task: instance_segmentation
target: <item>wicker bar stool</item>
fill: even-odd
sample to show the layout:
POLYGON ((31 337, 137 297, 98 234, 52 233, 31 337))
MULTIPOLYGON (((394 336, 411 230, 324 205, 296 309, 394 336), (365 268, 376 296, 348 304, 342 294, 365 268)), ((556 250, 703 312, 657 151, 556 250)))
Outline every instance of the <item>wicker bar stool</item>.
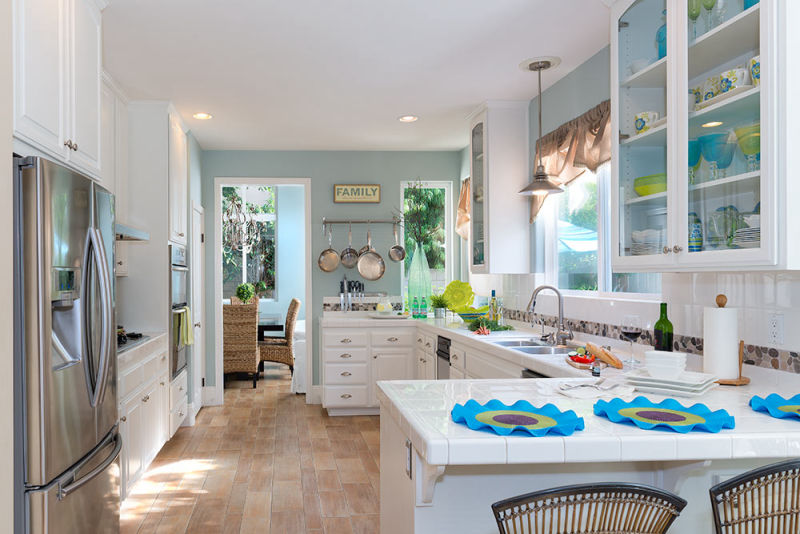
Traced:
POLYGON ((714 517, 717 534, 746 533, 793 534, 800 532, 800 458, 773 464, 747 472, 714 486, 709 490, 714 517))
POLYGON ((248 304, 228 304, 223 306, 223 376, 233 373, 245 373, 253 375, 253 389, 257 386, 259 358, 258 333, 258 301, 248 304))
POLYGON ((600 483, 565 486, 521 495, 493 503, 492 508, 500 534, 660 534, 666 531, 687 504, 685 500, 671 493, 649 486, 625 483, 600 483))
POLYGON ((264 368, 264 362, 273 362, 285 364, 289 367, 292 374, 294 369, 294 331, 301 303, 299 299, 293 298, 289 305, 286 317, 285 328, 285 335, 282 337, 274 337, 266 338, 259 342, 260 355, 259 372, 263 372, 264 368))

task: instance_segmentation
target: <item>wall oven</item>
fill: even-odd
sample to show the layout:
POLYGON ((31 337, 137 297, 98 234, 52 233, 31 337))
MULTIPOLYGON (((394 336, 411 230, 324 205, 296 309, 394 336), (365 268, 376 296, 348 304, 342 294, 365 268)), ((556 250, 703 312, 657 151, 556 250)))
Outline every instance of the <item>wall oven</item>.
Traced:
POLYGON ((170 286, 171 302, 169 337, 171 378, 175 378, 187 365, 186 350, 181 333, 182 323, 188 319, 185 309, 188 303, 187 295, 188 277, 189 272, 186 262, 186 247, 176 244, 170 244, 170 286))

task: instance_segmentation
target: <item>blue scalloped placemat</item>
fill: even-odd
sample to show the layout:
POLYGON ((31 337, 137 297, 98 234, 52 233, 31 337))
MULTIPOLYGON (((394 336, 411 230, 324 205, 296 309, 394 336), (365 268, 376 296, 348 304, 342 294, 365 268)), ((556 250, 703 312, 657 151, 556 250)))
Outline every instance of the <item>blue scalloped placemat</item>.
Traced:
POLYGON ((791 417, 800 418, 800 394, 794 396, 788 399, 786 399, 779 395, 773 393, 764 398, 758 396, 754 396, 750 399, 749 404, 752 409, 756 411, 766 412, 771 416, 777 418, 784 418, 791 417))
POLYGON ((465 425, 473 430, 492 431, 500 435, 508 435, 514 432, 521 434, 525 433, 535 437, 543 436, 551 432, 566 436, 570 435, 576 430, 584 430, 584 420, 576 415, 574 411, 570 410, 562 412, 554 405, 549 403, 541 407, 536 407, 524 400, 520 400, 509 406, 496 399, 492 399, 483 405, 474 400, 468 400, 464 405, 456 404, 451 411, 451 416, 454 422, 465 425))
POLYGON ((664 428, 681 433, 686 433, 693 430, 701 430, 716 433, 725 428, 731 429, 735 427, 735 419, 725 410, 713 411, 703 404, 698 403, 688 407, 684 406, 674 399, 666 399, 659 403, 655 403, 640 395, 631 401, 625 401, 619 398, 615 398, 608 401, 600 400, 595 403, 593 411, 596 415, 605 417, 615 423, 627 424, 631 423, 643 429, 648 430, 664 428))

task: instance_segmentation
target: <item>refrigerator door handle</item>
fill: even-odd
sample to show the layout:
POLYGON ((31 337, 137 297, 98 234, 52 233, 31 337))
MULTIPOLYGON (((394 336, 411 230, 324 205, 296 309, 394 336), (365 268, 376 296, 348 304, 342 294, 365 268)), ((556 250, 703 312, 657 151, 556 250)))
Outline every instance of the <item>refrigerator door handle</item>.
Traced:
POLYGON ((101 334, 101 343, 102 357, 98 371, 94 403, 95 406, 102 401, 105 391, 111 359, 113 352, 111 332, 115 329, 111 323, 113 311, 111 280, 102 236, 99 230, 92 229, 95 242, 93 248, 96 258, 101 285, 102 315, 103 330, 101 334))
POLYGON ((99 450, 112 441, 115 443, 114 448, 109 456, 99 465, 84 476, 78 479, 74 479, 75 474, 93 457, 91 456, 87 457, 76 466, 64 477, 58 482, 58 499, 62 500, 75 491, 76 491, 105 471, 119 456, 123 445, 121 435, 117 432, 115 428, 113 433, 102 442, 96 449, 99 450), (65 480, 69 482, 64 484, 65 480))

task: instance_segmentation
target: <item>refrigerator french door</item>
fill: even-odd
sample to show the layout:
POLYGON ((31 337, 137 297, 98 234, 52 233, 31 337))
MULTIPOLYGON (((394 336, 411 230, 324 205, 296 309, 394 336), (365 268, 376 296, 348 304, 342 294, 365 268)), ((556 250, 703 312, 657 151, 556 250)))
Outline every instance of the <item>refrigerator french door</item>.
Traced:
POLYGON ((92 532, 114 533, 119 531, 119 455, 122 445, 118 430, 116 378, 115 292, 113 272, 114 252, 114 196, 84 176, 40 157, 15 158, 15 322, 15 356, 17 360, 17 423, 16 462, 23 464, 18 473, 16 498, 24 519, 16 525, 21 532, 72 534, 92 532))

